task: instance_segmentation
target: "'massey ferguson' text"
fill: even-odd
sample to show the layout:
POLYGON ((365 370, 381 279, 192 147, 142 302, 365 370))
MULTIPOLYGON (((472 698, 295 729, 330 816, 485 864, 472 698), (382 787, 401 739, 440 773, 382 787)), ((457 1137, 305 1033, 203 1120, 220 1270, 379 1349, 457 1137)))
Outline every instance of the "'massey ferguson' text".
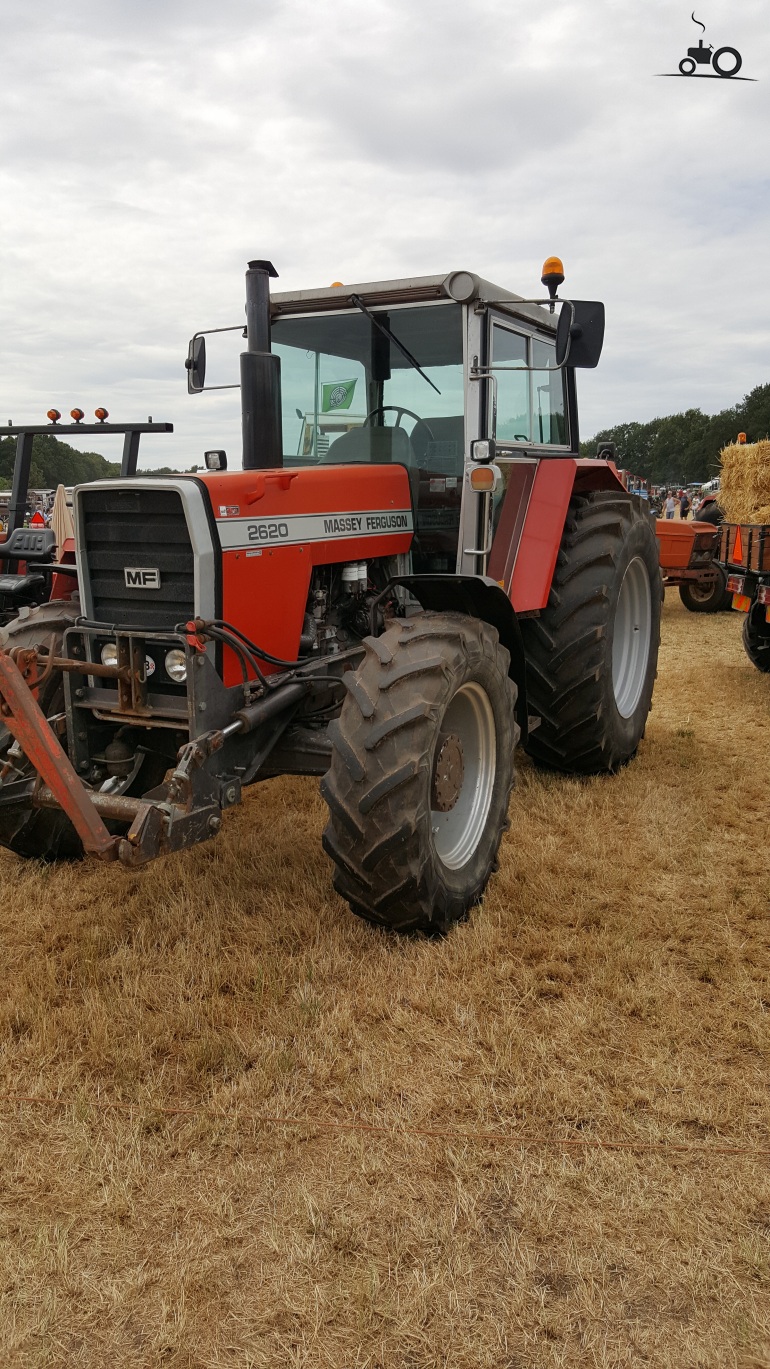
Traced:
POLYGON ((324 518, 324 533, 334 536, 348 533, 396 531, 409 528, 409 520, 406 513, 396 513, 359 515, 346 515, 324 518))

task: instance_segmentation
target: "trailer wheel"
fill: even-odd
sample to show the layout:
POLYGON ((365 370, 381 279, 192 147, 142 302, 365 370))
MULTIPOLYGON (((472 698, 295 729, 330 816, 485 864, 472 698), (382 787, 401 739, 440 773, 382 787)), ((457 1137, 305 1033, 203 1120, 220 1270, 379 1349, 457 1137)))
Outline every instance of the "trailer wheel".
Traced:
POLYGON ((742 629, 742 639, 744 648, 753 665, 763 673, 770 673, 770 624, 765 623, 763 609, 761 619, 757 622, 753 622, 754 614, 752 610, 745 616, 742 629))
MULTIPOLYGON (((66 815, 55 810, 6 807, 2 806, 2 784, 0 784, 0 845, 24 857, 52 861, 56 859, 77 859, 83 856, 82 843, 66 815)), ((7 649, 52 646, 55 654, 61 654, 64 634, 82 612, 78 598, 48 602, 12 620, 0 632, 0 645, 7 649)), ((47 718, 64 710, 63 676, 59 671, 51 674, 39 691, 38 702, 47 718)), ((0 723, 0 762, 4 761, 14 739, 8 729, 0 723)), ((23 756, 14 766, 23 773, 33 773, 29 762, 23 756)))
POLYGON ((538 618, 524 619, 521 624, 527 662, 530 711, 540 715, 541 724, 528 735, 527 750, 534 759, 546 767, 570 773, 589 774, 613 772, 632 758, 644 733, 657 669, 662 589, 655 530, 643 500, 609 491, 597 491, 571 499, 548 602, 538 618))
POLYGON ((726 575, 721 566, 717 564, 717 580, 703 586, 698 581, 686 581, 679 586, 679 593, 681 601, 690 612, 699 613, 713 613, 730 609, 732 604, 732 594, 726 590, 726 575))
POLYGON ((514 749, 520 732, 513 716, 518 692, 508 673, 510 658, 490 624, 461 614, 425 612, 391 626, 380 638, 366 638, 366 656, 359 669, 344 676, 348 692, 339 719, 330 726, 333 760, 320 788, 330 812, 322 843, 335 864, 334 885, 356 914, 377 925, 402 932, 444 933, 479 900, 496 863, 514 777, 514 749))

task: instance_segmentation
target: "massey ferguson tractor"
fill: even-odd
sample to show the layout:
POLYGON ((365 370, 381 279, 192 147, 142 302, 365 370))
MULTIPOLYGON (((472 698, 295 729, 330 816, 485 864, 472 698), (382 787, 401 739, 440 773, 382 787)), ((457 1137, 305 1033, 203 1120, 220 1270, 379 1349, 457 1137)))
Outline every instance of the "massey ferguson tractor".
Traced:
MULTIPOLYGON (((544 767, 584 775, 615 771, 632 758, 644 733, 656 671, 662 591, 654 525, 643 502, 624 490, 612 461, 579 458, 575 371, 598 363, 605 328, 602 304, 559 299, 562 265, 553 257, 544 266, 545 300, 527 301, 468 272, 270 295, 271 263, 251 262, 246 277, 246 345, 240 357, 243 468, 228 470, 224 451, 208 452, 204 474, 108 480, 77 488, 75 502, 79 597, 33 609, 6 626, 0 653, 0 843, 22 856, 50 859, 88 854, 132 867, 212 837, 249 785, 279 774, 318 775, 330 815, 323 839, 338 890, 356 914, 384 928, 443 933, 478 901, 493 870, 507 819, 518 741, 544 767), (335 408, 349 417, 337 427, 328 421, 335 408)), ((187 361, 189 390, 206 389, 206 333, 193 337, 187 361)))

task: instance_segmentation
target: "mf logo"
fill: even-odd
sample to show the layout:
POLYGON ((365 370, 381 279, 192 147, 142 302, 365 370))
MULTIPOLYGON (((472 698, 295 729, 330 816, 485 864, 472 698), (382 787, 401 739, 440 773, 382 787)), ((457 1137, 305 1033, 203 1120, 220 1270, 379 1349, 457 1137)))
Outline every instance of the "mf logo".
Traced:
POLYGON ((160 571, 155 568, 129 568, 124 568, 125 583, 127 587, 135 588, 159 590, 161 585, 160 571))
MULTIPOLYGON (((748 80, 752 81, 756 78, 739 77, 737 75, 742 66, 742 55, 732 46, 719 47, 715 52, 713 45, 706 45, 701 35, 697 45, 688 48, 686 56, 680 61, 678 73, 659 73, 668 76, 698 77, 748 80), (703 71, 695 70, 700 67, 706 67, 703 71)), ((697 20, 693 12, 691 16, 694 23, 705 33, 705 25, 697 20)))

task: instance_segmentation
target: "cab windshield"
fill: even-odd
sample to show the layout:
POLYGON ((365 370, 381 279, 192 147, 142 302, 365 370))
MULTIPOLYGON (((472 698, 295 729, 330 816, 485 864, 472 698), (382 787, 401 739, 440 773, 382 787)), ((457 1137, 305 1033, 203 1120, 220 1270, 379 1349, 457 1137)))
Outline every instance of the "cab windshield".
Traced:
POLYGON ((464 418, 462 306, 449 303, 430 306, 373 309, 373 318, 358 310, 276 320, 271 327, 272 348, 281 358, 284 458, 285 466, 366 461, 394 461, 438 474, 460 476, 463 468, 464 418))
POLYGON ((416 572, 455 571, 458 551, 465 441, 462 305, 451 303, 370 311, 374 318, 359 310, 274 320, 271 331, 272 349, 281 359, 284 465, 288 467, 361 462, 399 463, 408 468, 415 522, 411 564, 416 572))

